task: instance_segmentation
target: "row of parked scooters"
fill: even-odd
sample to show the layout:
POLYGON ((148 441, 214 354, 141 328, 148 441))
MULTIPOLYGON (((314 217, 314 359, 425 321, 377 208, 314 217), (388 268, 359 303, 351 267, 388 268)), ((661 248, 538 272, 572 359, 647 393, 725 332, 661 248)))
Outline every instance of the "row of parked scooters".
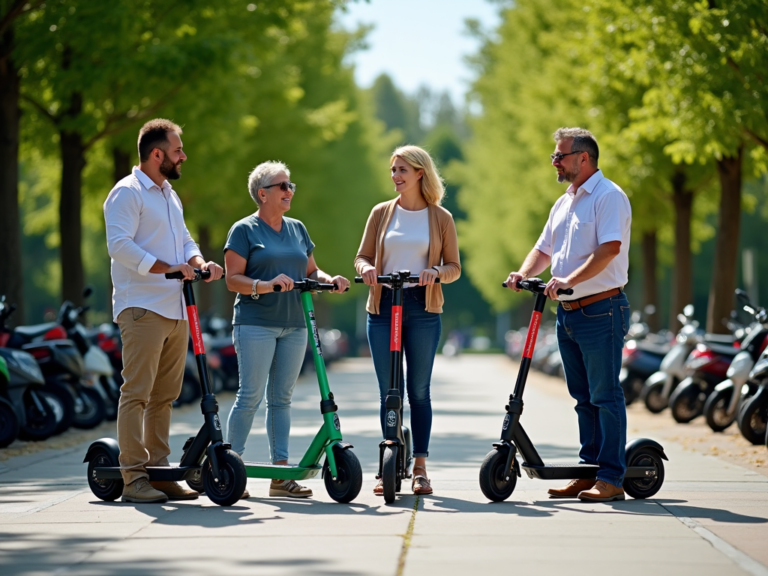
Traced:
MULTIPOLYGON (((703 415, 713 432, 722 432, 735 423, 744 437, 753 444, 768 446, 768 314, 765 309, 752 303, 744 291, 736 290, 738 308, 746 314, 747 321, 738 321, 742 315, 734 311, 728 323, 731 334, 712 334, 705 332, 693 318, 694 306, 688 304, 678 318, 682 327, 677 334, 666 331, 651 333, 640 314, 634 313, 623 351, 621 378, 626 403, 642 402, 651 413, 660 413, 668 408, 676 422, 686 424, 703 415)), ((532 359, 532 367, 551 375, 565 376, 553 327, 540 336, 540 343, 532 359)), ((520 358, 526 329, 507 333, 506 352, 514 358, 520 358)), ((654 313, 646 308, 645 313, 654 313)))

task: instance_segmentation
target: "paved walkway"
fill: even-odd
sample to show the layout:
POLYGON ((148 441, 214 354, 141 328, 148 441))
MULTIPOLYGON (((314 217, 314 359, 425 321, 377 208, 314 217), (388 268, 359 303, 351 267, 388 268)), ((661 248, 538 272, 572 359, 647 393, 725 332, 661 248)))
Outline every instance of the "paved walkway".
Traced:
MULTIPOLYGON (((485 501, 476 483, 479 465, 499 433, 505 402, 515 377, 515 364, 503 357, 466 356, 456 360, 438 358, 433 387, 434 421, 430 468, 436 495, 419 498, 405 494, 389 507, 373 494, 378 438, 376 385, 369 360, 349 360, 336 365, 329 378, 339 406, 344 438, 352 442, 366 472, 363 491, 355 502, 343 506, 330 501, 319 478, 308 482, 317 497, 310 501, 266 498, 268 481, 249 480, 250 499, 227 509, 211 504, 205 497, 193 502, 146 506, 96 501, 85 484, 84 444, 16 456, 0 463, 0 574, 148 575, 161 573, 351 575, 485 574, 534 569, 543 574, 590 574, 596 573, 702 575, 750 574, 768 576, 768 478, 759 471, 692 450, 679 440, 667 414, 654 419, 638 410, 630 411, 630 431, 648 430, 663 443, 670 458, 665 486, 655 499, 596 505, 546 499, 546 489, 553 484, 521 478, 509 502, 494 504, 485 501)), ((544 458, 553 462, 573 460, 577 451, 575 414, 562 382, 532 374, 526 394, 525 426, 544 458)), ((292 459, 298 460, 319 425, 316 386, 310 374, 297 385, 293 412, 292 459)), ((175 412, 172 445, 177 456, 186 437, 196 432, 200 419, 196 406, 175 412)), ((247 460, 267 460, 262 411, 245 455, 247 460)), ((220 397, 221 413, 227 414, 233 397, 220 397)))

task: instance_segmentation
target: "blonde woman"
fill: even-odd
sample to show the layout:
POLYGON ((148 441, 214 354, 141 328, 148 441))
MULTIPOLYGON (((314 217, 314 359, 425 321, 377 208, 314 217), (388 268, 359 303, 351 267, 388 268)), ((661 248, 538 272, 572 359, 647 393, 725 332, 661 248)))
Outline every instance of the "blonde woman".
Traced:
MULTIPOLYGON (((389 355, 392 290, 377 283, 377 276, 403 270, 419 275, 419 283, 405 287, 403 301, 403 348, 406 366, 405 386, 400 382, 401 393, 406 389, 411 413, 411 427, 415 460, 412 486, 414 494, 431 494, 433 490, 426 469, 432 419, 430 392, 431 375, 441 329, 440 317, 444 300, 441 285, 458 279, 461 272, 457 236, 452 214, 440 206, 444 193, 443 182, 429 154, 420 147, 405 146, 395 149, 390 160, 390 172, 398 197, 374 207, 369 217, 355 262, 355 268, 369 287, 367 334, 379 386, 381 405, 380 415, 382 430, 384 434, 384 402, 389 386, 390 370, 389 355), (441 284, 434 284, 438 277, 441 284)), ((378 495, 384 494, 380 480, 373 492, 378 495)))

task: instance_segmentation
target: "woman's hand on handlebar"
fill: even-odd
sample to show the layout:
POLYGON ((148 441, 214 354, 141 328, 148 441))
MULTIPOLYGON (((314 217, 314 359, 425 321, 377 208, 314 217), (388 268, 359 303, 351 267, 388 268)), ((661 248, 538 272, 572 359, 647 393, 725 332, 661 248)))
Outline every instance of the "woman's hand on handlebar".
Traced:
POLYGON ((433 285, 438 277, 438 274, 436 270, 430 268, 422 271, 419 276, 419 286, 426 286, 433 285))
POLYGON ((349 288, 350 283, 348 279, 342 276, 338 275, 332 278, 330 283, 334 284, 337 288, 332 293, 342 293, 349 288))
POLYGON ((269 288, 269 292, 274 291, 274 286, 280 285, 282 291, 290 291, 293 289, 294 283, 293 279, 284 274, 281 274, 266 283, 269 288))
POLYGON ((520 292, 522 289, 517 286, 518 282, 522 281, 526 278, 523 275, 515 271, 511 271, 506 281, 506 287, 516 292, 520 292))
POLYGON ((174 265, 168 268, 165 273, 171 274, 177 272, 181 272, 183 275, 183 280, 194 280, 196 276, 194 267, 186 263, 174 265))
POLYGON ((554 300, 558 299, 557 290, 565 290, 571 288, 573 285, 569 278, 562 278, 554 277, 549 280, 546 286, 544 293, 547 297, 554 300))
POLYGON ((360 275, 363 279, 364 283, 369 286, 376 286, 378 273, 375 267, 369 265, 366 269, 362 271, 360 275))

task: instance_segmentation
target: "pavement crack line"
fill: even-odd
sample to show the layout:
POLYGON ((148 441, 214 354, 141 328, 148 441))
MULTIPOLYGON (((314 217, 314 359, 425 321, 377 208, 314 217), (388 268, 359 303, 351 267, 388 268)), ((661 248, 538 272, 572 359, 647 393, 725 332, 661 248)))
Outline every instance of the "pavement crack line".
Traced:
POLYGON ((717 550, 725 555, 742 569, 753 576, 768 576, 768 567, 757 561, 745 553, 739 550, 706 528, 694 518, 678 516, 671 510, 663 504, 656 502, 663 508, 682 523, 708 542, 717 550))
POLYGON ((398 561, 397 568, 395 576, 402 576, 404 571, 407 554, 410 547, 415 524, 416 516, 420 502, 420 498, 417 494, 413 508, 407 531, 403 536, 403 543, 398 561))

